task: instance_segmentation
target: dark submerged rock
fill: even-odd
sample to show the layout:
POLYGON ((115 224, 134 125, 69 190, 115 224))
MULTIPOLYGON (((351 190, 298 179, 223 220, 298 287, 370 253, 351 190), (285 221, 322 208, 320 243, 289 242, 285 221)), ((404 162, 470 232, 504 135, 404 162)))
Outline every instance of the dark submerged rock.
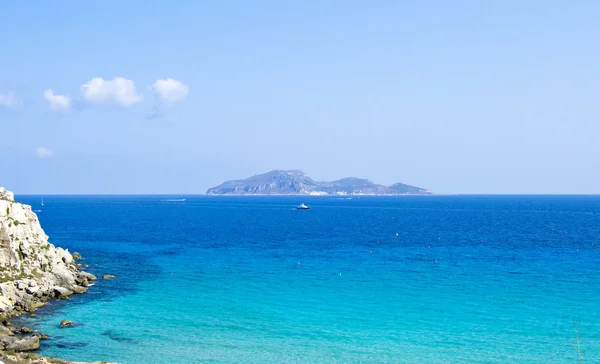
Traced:
POLYGON ((102 332, 102 335, 109 337, 110 339, 118 342, 131 343, 135 343, 136 341, 130 338, 124 337, 115 332, 111 330, 107 330, 107 331, 102 332))
POLYGON ((88 346, 88 343, 82 342, 59 342, 55 345, 60 348, 73 349, 82 348, 88 346))
POLYGON ((62 320, 60 323, 60 328, 63 328, 72 327, 72 323, 73 324, 71 320, 62 320))

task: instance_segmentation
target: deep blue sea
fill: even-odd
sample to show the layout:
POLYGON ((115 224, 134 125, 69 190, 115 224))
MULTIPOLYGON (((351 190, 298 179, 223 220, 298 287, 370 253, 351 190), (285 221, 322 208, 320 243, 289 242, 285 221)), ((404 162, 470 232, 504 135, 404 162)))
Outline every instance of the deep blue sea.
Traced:
POLYGON ((600 196, 428 196, 343 198, 162 196, 44 196, 44 207, 40 207, 40 196, 17 196, 18 200, 32 205, 52 243, 81 253, 93 274, 115 274, 116 280, 98 280, 88 293, 43 307, 27 324, 52 336, 42 347, 41 354, 76 360, 103 360, 129 363, 579 363, 573 343, 579 336, 585 363, 600 363, 600 196), (63 318, 82 324, 66 330, 57 327, 63 318), (313 207, 309 212, 294 210, 301 201, 313 207))

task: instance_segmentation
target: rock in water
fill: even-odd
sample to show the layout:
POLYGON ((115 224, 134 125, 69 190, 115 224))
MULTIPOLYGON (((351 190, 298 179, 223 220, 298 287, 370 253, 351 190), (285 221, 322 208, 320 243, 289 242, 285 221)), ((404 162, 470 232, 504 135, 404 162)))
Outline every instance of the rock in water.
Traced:
POLYGON ((80 282, 82 283, 81 286, 77 285, 70 287, 72 288, 74 292, 79 294, 87 292, 87 286, 85 282, 80 282))
POLYGON ((71 327, 72 325, 72 321, 70 320, 62 320, 60 323, 60 327, 63 328, 71 327))
POLYGON ((116 277, 116 276, 108 274, 104 274, 106 275, 103 275, 103 279, 115 279, 116 277))
POLYGON ((82 257, 78 252, 74 252, 72 255, 74 261, 77 261, 82 259, 82 257))
POLYGON ((74 293, 70 290, 66 288, 62 287, 55 286, 53 289, 57 298, 66 298, 74 293))
POLYGON ((96 276, 90 273, 86 272, 79 272, 79 277, 81 278, 85 278, 90 281, 94 281, 98 278, 96 276))
POLYGON ((26 337, 17 340, 10 344, 6 346, 6 350, 23 351, 29 351, 38 349, 40 346, 39 337, 35 336, 26 337))
POLYGON ((88 346, 88 343, 82 342, 60 342, 56 343, 56 345, 57 347, 62 348, 72 349, 81 348, 88 346))
POLYGON ((41 340, 46 340, 50 337, 49 336, 48 334, 38 333, 40 332, 33 334, 36 336, 41 340))
POLYGON ((20 330, 20 332, 24 334, 33 333, 33 330, 30 328, 26 327, 22 327, 20 330))
MULTIPOLYGON (((95 281, 97 278, 93 274, 85 272, 79 272, 79 274, 76 280, 76 282, 80 285, 82 289, 89 286, 89 282, 91 281, 95 281)), ((82 293, 84 292, 76 291, 78 293, 82 293)))

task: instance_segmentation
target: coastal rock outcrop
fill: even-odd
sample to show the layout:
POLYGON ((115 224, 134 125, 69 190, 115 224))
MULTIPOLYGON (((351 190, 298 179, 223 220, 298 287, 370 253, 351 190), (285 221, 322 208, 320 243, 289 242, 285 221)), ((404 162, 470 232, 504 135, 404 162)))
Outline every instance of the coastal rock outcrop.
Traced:
POLYGON ((38 349, 40 345, 39 341, 39 337, 35 336, 30 336, 18 339, 6 346, 6 350, 23 351, 29 351, 33 350, 38 349))
POLYGON ((48 237, 41 228, 37 215, 32 211, 31 206, 14 201, 14 194, 0 187, 0 317, 5 318, 18 314, 24 311, 30 312, 43 305, 45 300, 55 297, 64 298, 74 293, 84 293, 87 289, 80 278, 82 274, 68 250, 56 247, 48 242, 48 237))
POLYGON ((15 335, 14 334, 9 328, 3 325, 0 325, 0 337, 11 336, 15 335))
POLYGON ((40 340, 48 339, 48 335, 37 332, 25 327, 18 330, 11 326, 7 318, 26 312, 31 312, 43 305, 49 298, 67 298, 73 294, 86 292, 89 281, 97 280, 94 275, 81 271, 81 267, 74 263, 82 257, 78 254, 73 256, 66 250, 48 243, 48 237, 41 228, 37 215, 33 212, 30 206, 16 202, 12 192, 0 187, 0 363, 30 364, 54 363, 69 364, 73 362, 58 359, 42 357, 29 352, 40 348, 40 340))

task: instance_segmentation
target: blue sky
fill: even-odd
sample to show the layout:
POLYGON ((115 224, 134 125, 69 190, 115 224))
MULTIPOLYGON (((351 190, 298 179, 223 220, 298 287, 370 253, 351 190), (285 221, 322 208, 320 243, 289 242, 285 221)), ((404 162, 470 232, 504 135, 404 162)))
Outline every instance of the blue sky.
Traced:
POLYGON ((4 1, 0 8, 0 184, 21 193, 202 193, 208 188, 223 181, 277 169, 302 169, 315 179, 329 180, 347 176, 366 177, 380 183, 404 182, 442 193, 600 193, 600 40, 600 2, 594 1, 275 1, 64 1, 36 2, 4 1))

